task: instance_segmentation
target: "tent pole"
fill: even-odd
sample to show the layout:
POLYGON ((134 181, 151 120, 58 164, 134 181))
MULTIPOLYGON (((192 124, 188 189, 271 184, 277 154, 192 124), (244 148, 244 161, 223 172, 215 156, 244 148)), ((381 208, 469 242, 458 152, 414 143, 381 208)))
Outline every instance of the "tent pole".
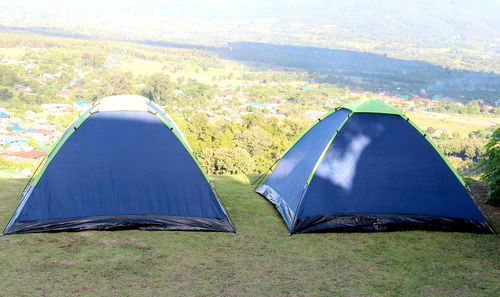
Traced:
POLYGON ((263 177, 267 175, 271 170, 274 166, 281 158, 278 158, 268 169, 265 173, 261 174, 257 180, 252 183, 252 185, 256 185, 254 189, 254 191, 256 190, 259 185, 263 182, 263 177))
POLYGON ((212 181, 210 181, 210 184, 218 199, 217 199, 221 205, 228 218, 229 222, 233 228, 235 234, 240 235, 240 233, 238 233, 231 217, 224 204, 220 195, 216 189, 212 181))
POLYGON ((49 154, 46 154, 42 160, 38 165, 34 172, 31 176, 30 178, 23 189, 21 193, 24 195, 25 190, 26 190, 30 183, 33 179, 33 178, 37 173, 39 169, 46 159, 49 154))

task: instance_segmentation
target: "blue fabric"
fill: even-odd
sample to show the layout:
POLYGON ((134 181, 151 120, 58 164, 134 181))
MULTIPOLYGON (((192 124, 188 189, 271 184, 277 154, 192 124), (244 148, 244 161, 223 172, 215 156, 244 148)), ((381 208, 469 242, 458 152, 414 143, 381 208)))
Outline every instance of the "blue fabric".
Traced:
POLYGON ((341 214, 408 214, 447 217, 481 221, 486 221, 456 176, 433 147, 413 126, 400 116, 380 114, 356 113, 348 120, 334 140, 313 177, 302 202, 298 217, 303 218, 318 215, 341 214))
POLYGON ((319 122, 306 133, 286 154, 280 161, 272 173, 267 179, 264 184, 270 187, 279 194, 277 197, 281 197, 287 204, 291 211, 296 212, 300 197, 310 175, 317 161, 336 131, 351 112, 345 109, 341 109, 319 122))
POLYGON ((27 221, 94 216, 127 215, 161 215, 214 218, 226 218, 224 211, 203 174, 193 159, 172 131, 155 115, 145 112, 100 112, 91 115, 66 141, 50 163, 33 190, 16 221, 27 221))

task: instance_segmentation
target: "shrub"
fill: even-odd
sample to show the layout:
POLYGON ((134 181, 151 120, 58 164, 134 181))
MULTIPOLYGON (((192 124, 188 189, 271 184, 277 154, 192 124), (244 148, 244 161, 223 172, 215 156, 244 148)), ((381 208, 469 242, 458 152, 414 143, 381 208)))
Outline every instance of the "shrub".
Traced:
POLYGON ((248 152, 241 148, 230 149, 222 147, 223 148, 211 149, 203 149, 197 152, 196 154, 200 164, 208 174, 217 174, 221 175, 228 174, 252 173, 254 169, 254 161, 248 152))
POLYGON ((481 177, 482 180, 488 183, 488 195, 487 202, 491 204, 500 204, 500 140, 500 128, 497 128, 494 132, 491 139, 486 146, 486 151, 483 155, 483 157, 480 164, 486 163, 486 166, 484 172, 481 177))

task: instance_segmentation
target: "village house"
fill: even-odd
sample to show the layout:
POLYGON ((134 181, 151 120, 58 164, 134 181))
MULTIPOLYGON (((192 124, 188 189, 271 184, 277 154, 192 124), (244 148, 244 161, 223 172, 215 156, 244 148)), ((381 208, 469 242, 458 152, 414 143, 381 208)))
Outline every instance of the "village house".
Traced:
POLYGON ((27 63, 23 61, 19 61, 15 59, 4 59, 0 61, 4 64, 10 65, 8 64, 17 65, 27 63))
POLYGON ((42 76, 44 79, 50 79, 54 80, 56 78, 51 74, 47 73, 43 73, 42 76))
POLYGON ((78 101, 73 104, 74 110, 79 111, 85 111, 91 107, 93 105, 86 101, 78 101))
POLYGON ((61 115, 67 112, 69 112, 72 107, 72 105, 68 104, 41 104, 41 107, 44 113, 48 113, 57 115, 61 115))
POLYGON ((40 128, 42 129, 38 129, 22 134, 26 138, 35 140, 38 145, 42 146, 46 146, 51 144, 57 140, 57 133, 54 131, 46 129, 40 128))
POLYGON ((16 84, 15 87, 15 89, 19 90, 20 92, 27 93, 31 93, 32 91, 32 90, 31 86, 24 84, 16 84))
POLYGON ((62 90, 58 92, 57 91, 56 96, 65 98, 66 99, 74 92, 70 90, 62 90))
POLYGON ((32 147, 28 144, 28 140, 26 139, 21 139, 16 136, 11 137, 13 138, 8 138, 4 139, 4 143, 3 146, 8 146, 7 151, 12 152, 24 151, 28 151, 32 150, 32 147))
POLYGON ((25 160, 29 160, 34 161, 41 158, 47 154, 46 152, 37 150, 27 150, 29 151, 24 151, 4 152, 0 152, 0 156, 4 158, 4 159, 25 160))

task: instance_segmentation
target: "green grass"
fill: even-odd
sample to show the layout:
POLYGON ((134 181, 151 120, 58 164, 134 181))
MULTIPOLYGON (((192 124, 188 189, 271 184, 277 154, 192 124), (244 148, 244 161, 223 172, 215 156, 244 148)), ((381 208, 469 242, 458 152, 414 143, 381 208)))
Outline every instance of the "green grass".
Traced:
POLYGON ((18 59, 25 55, 26 51, 26 49, 20 48, 0 48, 0 59, 18 59))
POLYGON ((460 133, 462 137, 467 137, 470 132, 500 125, 500 117, 494 117, 476 116, 468 115, 449 115, 445 118, 427 113, 415 112, 405 114, 419 126, 422 130, 426 130, 428 127, 432 127, 436 129, 442 129, 447 130, 451 133, 456 132, 460 133))
MULTIPOLYGON (((289 235, 284 222, 270 203, 253 192, 247 176, 224 176, 213 179, 240 234, 200 232, 127 231, 27 234, 0 237, 0 296, 62 296, 128 296, 132 295, 149 296, 157 295, 180 296, 500 296, 500 239, 493 235, 417 231, 384 233, 330 233, 289 235)), ((0 226, 5 226, 19 200, 19 193, 27 180, 0 180, 0 226)))

